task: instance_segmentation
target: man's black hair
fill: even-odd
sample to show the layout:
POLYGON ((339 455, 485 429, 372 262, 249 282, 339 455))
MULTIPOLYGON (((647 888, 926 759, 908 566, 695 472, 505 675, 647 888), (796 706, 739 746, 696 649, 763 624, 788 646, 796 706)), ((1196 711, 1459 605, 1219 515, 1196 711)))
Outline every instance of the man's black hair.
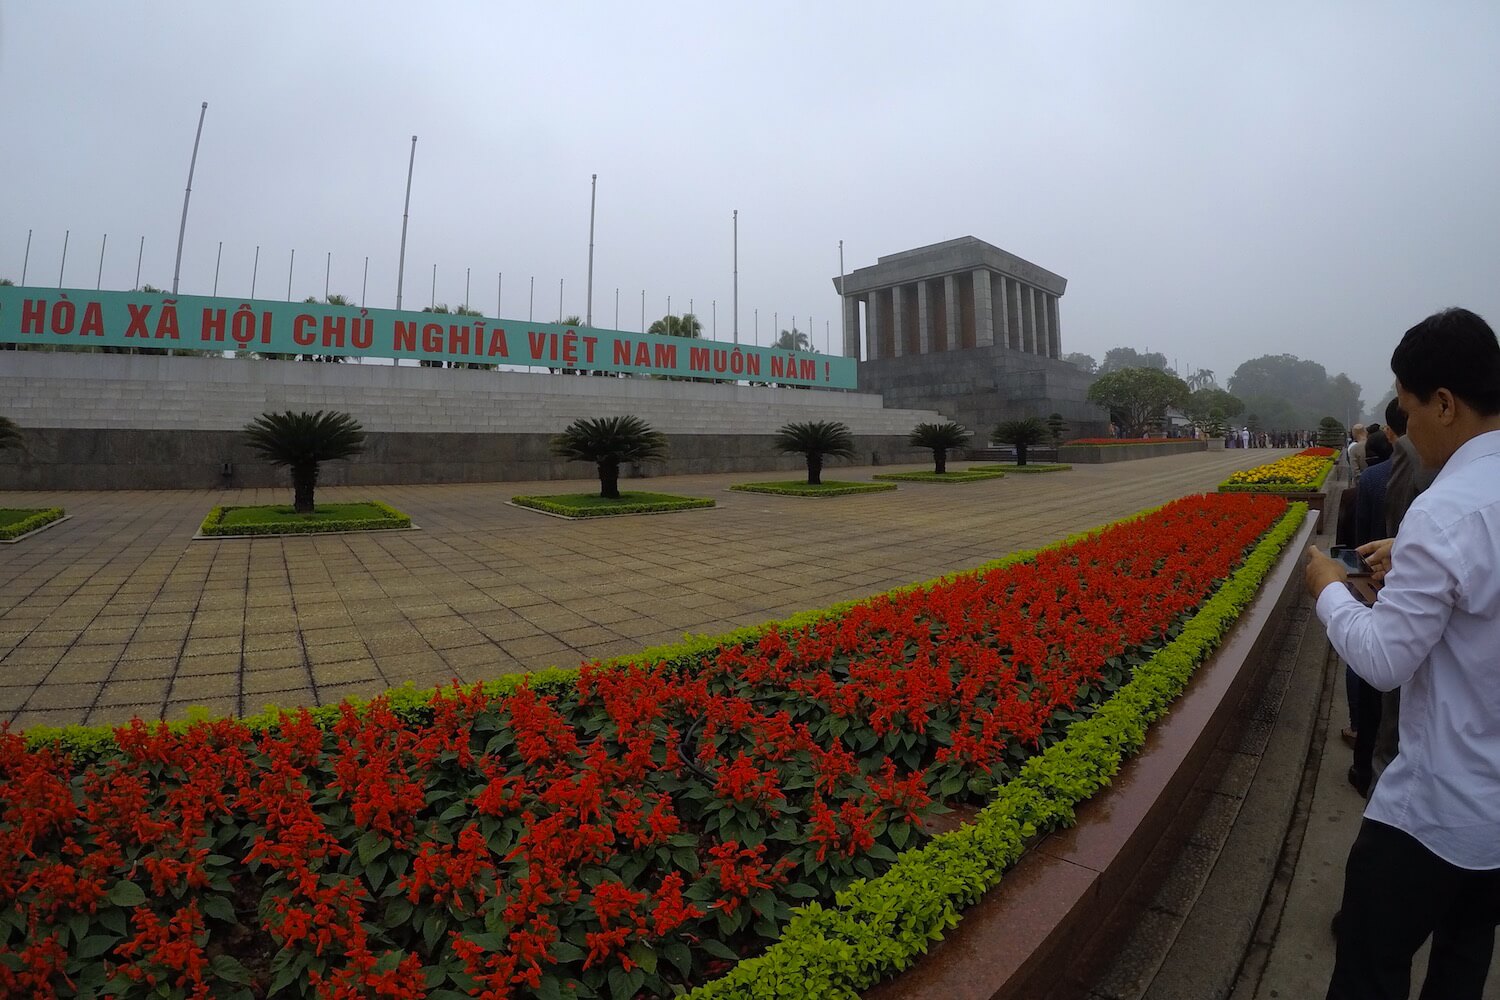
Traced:
POLYGON ((1393 398, 1387 405, 1384 412, 1386 425, 1394 430, 1399 436, 1405 436, 1407 432, 1407 414, 1401 409, 1398 398, 1393 398))
POLYGON ((1373 465, 1386 460, 1390 458, 1393 452, 1393 445, 1383 429, 1376 429, 1368 435, 1365 445, 1365 451, 1367 464, 1373 465))
POLYGON ((1437 389, 1445 388, 1484 418, 1500 414, 1500 346, 1492 329, 1480 316, 1464 308, 1451 308, 1430 316, 1407 331, 1392 356, 1391 368, 1402 386, 1425 404, 1437 389))

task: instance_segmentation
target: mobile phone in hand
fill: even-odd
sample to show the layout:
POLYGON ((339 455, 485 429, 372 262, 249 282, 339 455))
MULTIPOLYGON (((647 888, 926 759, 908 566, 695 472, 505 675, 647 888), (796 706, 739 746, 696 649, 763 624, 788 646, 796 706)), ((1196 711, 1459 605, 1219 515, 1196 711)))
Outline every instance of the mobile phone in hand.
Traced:
POLYGON ((1354 547, 1336 546, 1330 547, 1329 554, 1330 558, 1341 563, 1350 576, 1367 576, 1373 573, 1372 569, 1354 547))

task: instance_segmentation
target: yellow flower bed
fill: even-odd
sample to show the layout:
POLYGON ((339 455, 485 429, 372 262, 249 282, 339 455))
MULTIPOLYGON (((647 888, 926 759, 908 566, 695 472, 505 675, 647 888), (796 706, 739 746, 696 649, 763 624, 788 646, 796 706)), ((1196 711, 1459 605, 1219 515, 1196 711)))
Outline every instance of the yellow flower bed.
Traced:
POLYGON ((1265 485, 1270 484, 1311 485, 1318 481, 1321 473, 1332 464, 1326 457, 1295 455, 1274 462, 1233 473, 1225 482, 1226 485, 1265 485))

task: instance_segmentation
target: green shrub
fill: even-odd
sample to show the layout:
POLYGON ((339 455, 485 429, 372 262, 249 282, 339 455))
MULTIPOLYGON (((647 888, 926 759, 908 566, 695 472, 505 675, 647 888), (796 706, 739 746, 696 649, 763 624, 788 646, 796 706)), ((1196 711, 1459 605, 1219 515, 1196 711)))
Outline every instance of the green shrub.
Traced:
POLYGON ((269 511, 286 510, 286 508, 269 507, 253 508, 222 506, 213 508, 200 526, 200 534, 208 536, 268 535, 399 529, 411 527, 411 517, 382 502, 369 501, 364 503, 325 506, 336 511, 348 510, 349 516, 310 520, 289 511, 292 517, 248 523, 225 524, 225 519, 232 511, 254 509, 269 511), (362 508, 370 512, 368 516, 358 516, 357 511, 362 508))
POLYGON ((873 483, 834 481, 812 484, 794 481, 737 484, 730 486, 730 490, 778 495, 812 497, 827 497, 894 490, 896 486, 890 483, 873 483))
POLYGON ((1006 473, 996 470, 978 470, 972 469, 939 473, 929 472, 911 472, 874 474, 872 479, 883 480, 940 483, 965 483, 1003 478, 1006 473))
POLYGON ((616 500, 609 500, 594 494, 580 494, 545 496, 513 496, 510 501, 515 505, 572 518, 587 518, 631 514, 656 513, 714 507, 716 502, 709 498, 686 497, 665 494, 625 492, 616 500))
POLYGON ((63 508, 55 507, 43 509, 0 509, 0 515, 16 515, 0 517, 0 540, 13 540, 65 516, 63 508))

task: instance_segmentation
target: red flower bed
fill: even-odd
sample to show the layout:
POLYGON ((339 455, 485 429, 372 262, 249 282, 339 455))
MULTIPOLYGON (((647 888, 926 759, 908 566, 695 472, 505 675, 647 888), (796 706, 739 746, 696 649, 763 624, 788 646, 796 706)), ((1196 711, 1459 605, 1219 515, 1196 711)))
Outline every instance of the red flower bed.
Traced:
POLYGON ((1297 453, 1298 456, 1328 458, 1330 458, 1337 454, 1337 449, 1319 446, 1311 446, 1297 453))
POLYGON ((1194 497, 1021 564, 865 603, 834 619, 720 649, 691 663, 608 669, 586 664, 571 685, 490 695, 478 688, 437 691, 420 721, 398 717, 382 699, 359 711, 346 707, 328 732, 302 712, 259 734, 234 721, 195 724, 182 734, 137 722, 118 731, 119 754, 84 767, 57 750, 28 751, 19 735, 0 732, 0 995, 50 997, 105 989, 128 996, 464 997, 665 995, 713 976, 774 938, 798 899, 823 898, 925 838, 923 820, 951 803, 980 801, 1030 754, 1060 738, 1174 633, 1287 507, 1278 497, 1230 494, 1194 497))

